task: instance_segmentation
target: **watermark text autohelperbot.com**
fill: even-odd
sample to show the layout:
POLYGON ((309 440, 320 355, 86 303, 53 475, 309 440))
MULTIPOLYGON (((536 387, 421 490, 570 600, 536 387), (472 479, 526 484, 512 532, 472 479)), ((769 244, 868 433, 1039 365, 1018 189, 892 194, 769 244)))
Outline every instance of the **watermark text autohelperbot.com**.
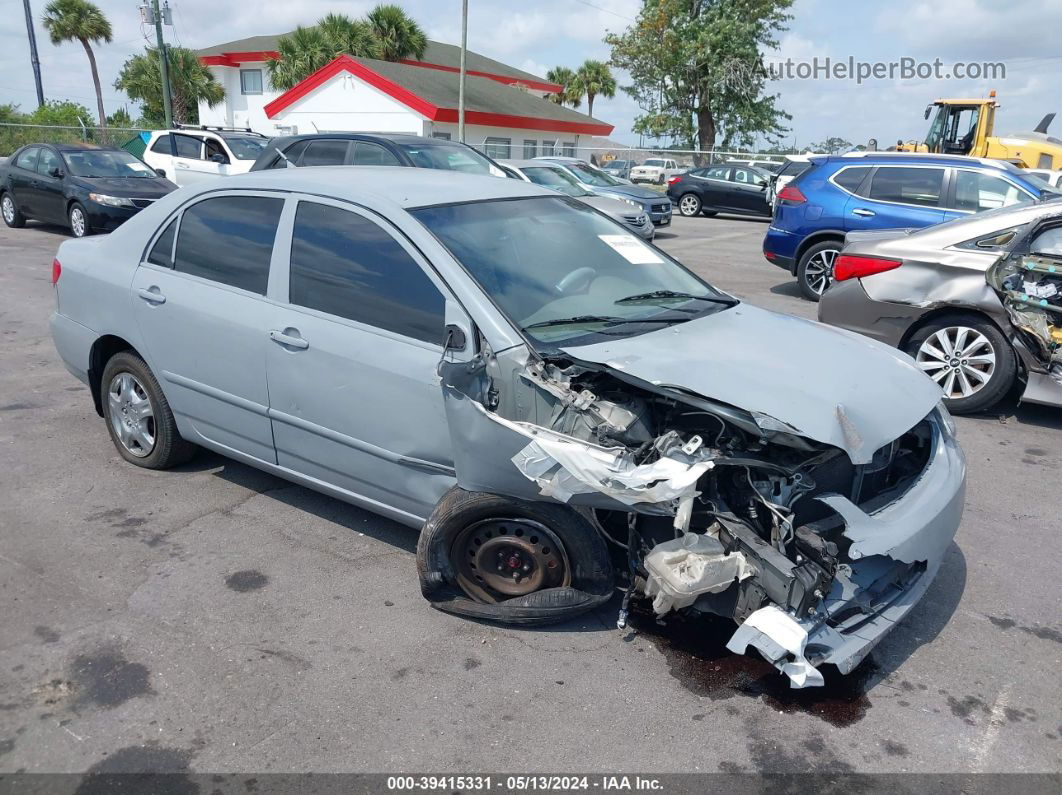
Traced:
POLYGON ((911 57, 904 57, 891 61, 861 61, 852 56, 845 58, 817 57, 809 59, 772 59, 764 63, 767 78, 771 80, 821 80, 854 81, 858 84, 875 80, 960 80, 967 79, 1006 80, 1006 64, 1001 62, 967 62, 959 61, 947 63, 938 58, 928 62, 911 57))

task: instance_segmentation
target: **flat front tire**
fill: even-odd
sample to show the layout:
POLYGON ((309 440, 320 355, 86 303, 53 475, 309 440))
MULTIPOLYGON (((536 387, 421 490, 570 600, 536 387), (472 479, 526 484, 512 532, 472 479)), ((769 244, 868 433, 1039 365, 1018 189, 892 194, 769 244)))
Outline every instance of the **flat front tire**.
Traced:
POLYGON ((127 461, 141 467, 152 469, 164 469, 186 462, 194 454, 196 447, 180 437, 171 409, 155 377, 143 359, 131 351, 123 351, 112 356, 104 368, 101 381, 101 402, 108 431, 119 454, 127 461))

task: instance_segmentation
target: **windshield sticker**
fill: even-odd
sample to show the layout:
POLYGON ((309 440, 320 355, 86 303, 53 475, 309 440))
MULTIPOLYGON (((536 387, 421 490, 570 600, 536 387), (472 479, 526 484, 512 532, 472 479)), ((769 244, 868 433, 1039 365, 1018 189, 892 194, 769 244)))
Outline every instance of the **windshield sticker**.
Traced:
POLYGON ((649 247, 633 236, 624 234, 603 234, 598 236, 604 243, 608 245, 632 264, 660 264, 664 261, 649 247))

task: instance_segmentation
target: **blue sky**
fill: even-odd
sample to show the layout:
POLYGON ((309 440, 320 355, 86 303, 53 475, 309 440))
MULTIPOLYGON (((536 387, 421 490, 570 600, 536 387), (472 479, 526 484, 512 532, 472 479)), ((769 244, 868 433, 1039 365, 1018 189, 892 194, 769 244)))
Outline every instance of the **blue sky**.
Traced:
MULTIPOLYGON (((1057 50, 1057 33, 1062 27, 1062 4, 1056 0, 895 0, 885 3, 832 0, 795 0, 792 22, 772 57, 806 60, 812 57, 886 62, 906 57, 927 61, 1001 61, 1007 66, 1006 80, 886 80, 859 84, 834 80, 778 81, 769 84, 792 117, 790 140, 801 146, 835 134, 855 143, 876 137, 882 145, 923 135, 927 125, 921 114, 927 103, 940 96, 981 96, 994 87, 1003 106, 996 120, 999 134, 1032 128, 1050 110, 1062 111, 1062 57, 1057 50)), ((586 57, 608 60, 609 50, 601 41, 606 31, 621 31, 636 16, 641 0, 539 0, 524 4, 506 0, 470 0, 469 48, 540 75, 553 65, 577 66, 586 57)), ((246 36, 288 31, 298 24, 310 24, 329 10, 359 15, 375 3, 355 0, 173 0, 176 26, 166 29, 167 40, 195 48, 246 36)), ((28 110, 36 106, 21 0, 3 0, 4 14, 0 16, 0 103, 13 102, 28 110)), ((84 52, 78 44, 51 45, 38 20, 37 34, 47 98, 72 98, 94 109, 95 105, 84 52)), ((135 0, 96 0, 115 26, 114 42, 97 50, 108 112, 128 101, 111 86, 123 61, 145 43, 135 0)), ((434 40, 459 43, 460 0, 400 0, 434 40)), ((613 100, 597 99, 594 115, 615 125, 614 139, 637 144, 629 128, 640 110, 622 93, 613 100)), ((46 1, 32 0, 33 10, 39 20, 46 1)), ((1062 117, 1051 131, 1062 137, 1062 117)))

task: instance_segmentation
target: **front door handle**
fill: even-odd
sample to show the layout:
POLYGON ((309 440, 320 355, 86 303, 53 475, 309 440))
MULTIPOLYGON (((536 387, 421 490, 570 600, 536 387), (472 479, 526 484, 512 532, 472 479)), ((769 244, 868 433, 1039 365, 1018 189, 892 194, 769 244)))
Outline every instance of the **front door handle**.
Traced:
POLYGON ((873 217, 876 215, 873 211, 863 208, 856 208, 851 212, 855 215, 863 217, 873 217))
POLYGON ((151 287, 153 288, 140 288, 138 291, 139 296, 150 303, 155 304, 163 304, 166 300, 165 296, 161 294, 156 286, 151 287))
POLYGON ((189 165, 185 163, 177 162, 176 165, 177 168, 185 169, 189 169, 190 167, 189 165))
POLYGON ((309 348, 309 343, 301 337, 296 329, 288 328, 283 331, 277 330, 272 330, 268 333, 271 339, 281 345, 296 349, 303 350, 309 348))

